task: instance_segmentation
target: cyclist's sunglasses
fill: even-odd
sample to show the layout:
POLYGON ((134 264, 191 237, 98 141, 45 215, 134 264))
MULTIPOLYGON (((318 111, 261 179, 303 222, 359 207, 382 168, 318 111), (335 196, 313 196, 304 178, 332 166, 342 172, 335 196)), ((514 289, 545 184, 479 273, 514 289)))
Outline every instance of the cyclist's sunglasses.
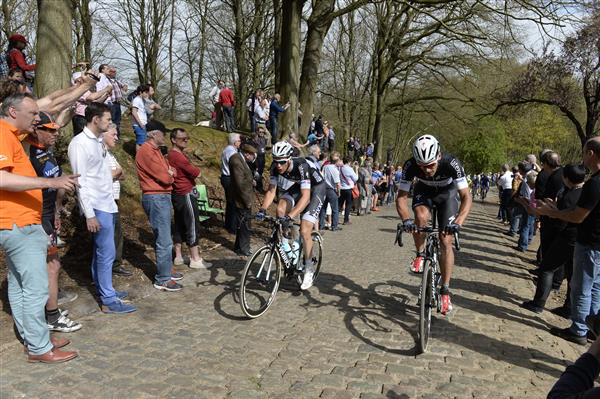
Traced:
POLYGON ((276 164, 282 165, 286 164, 289 160, 288 158, 284 159, 275 159, 272 161, 276 164))

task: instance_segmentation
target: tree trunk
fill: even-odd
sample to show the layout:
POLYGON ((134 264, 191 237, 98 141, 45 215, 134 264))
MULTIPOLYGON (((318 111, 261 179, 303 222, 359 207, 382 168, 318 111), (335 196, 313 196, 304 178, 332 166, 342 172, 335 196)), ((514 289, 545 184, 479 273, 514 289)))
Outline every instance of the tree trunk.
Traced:
POLYGON ((280 84, 280 64, 281 32, 282 28, 281 23, 282 17, 281 0, 273 0, 274 20, 273 46, 274 66, 274 80, 273 84, 275 88, 275 91, 279 92, 281 91, 280 84))
POLYGON ((235 109, 237 126, 239 127, 246 126, 248 117, 244 110, 245 99, 247 96, 247 88, 248 74, 246 56, 244 45, 244 24, 245 22, 242 7, 242 0, 235 0, 232 5, 232 9, 234 14, 235 26, 235 30, 233 46, 236 60, 237 77, 235 94, 236 104, 235 109))
MULTIPOLYGON (((280 92, 283 99, 290 103, 290 107, 283 114, 280 122, 279 137, 284 133, 288 133, 289 131, 298 132, 298 122, 297 118, 298 112, 298 94, 301 40, 301 34, 300 30, 302 10, 305 0, 283 0, 282 7, 282 21, 280 63, 280 92)), ((303 117, 309 118, 310 114, 303 117)))
POLYGON ((37 0, 38 8, 38 19, 36 59, 37 60, 35 86, 35 94, 39 98, 59 89, 66 88, 70 83, 72 60, 72 30, 73 12, 71 0, 37 0))
POLYGON ((299 101, 301 105, 302 115, 307 117, 302 120, 309 121, 311 116, 314 112, 314 101, 318 80, 318 74, 321 58, 321 52, 325 37, 331 25, 331 19, 324 17, 325 21, 319 20, 311 24, 309 23, 300 79, 299 94, 299 101))
POLYGON ((82 31, 83 41, 83 50, 85 59, 81 61, 92 62, 92 38, 93 34, 92 23, 92 19, 90 14, 89 5, 90 0, 80 0, 79 7, 79 11, 81 18, 80 22, 82 31))
POLYGON ((170 102, 170 118, 173 122, 175 119, 175 89, 174 75, 173 48, 173 43, 175 26, 174 22, 175 18, 175 0, 171 0, 171 16, 169 38, 169 80, 170 102))

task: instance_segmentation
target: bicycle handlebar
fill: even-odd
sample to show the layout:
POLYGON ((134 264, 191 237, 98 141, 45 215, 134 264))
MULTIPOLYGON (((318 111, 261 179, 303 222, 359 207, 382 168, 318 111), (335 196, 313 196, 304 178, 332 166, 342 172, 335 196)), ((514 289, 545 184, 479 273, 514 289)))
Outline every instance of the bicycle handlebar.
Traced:
MULTIPOLYGON (((403 247, 402 235, 404 231, 402 222, 397 225, 396 239, 394 243, 400 245, 398 246, 403 247)), ((439 232, 439 228, 425 227, 417 227, 414 233, 430 233, 439 232)), ((459 238, 459 233, 454 231, 454 246, 457 252, 461 250, 459 238)))

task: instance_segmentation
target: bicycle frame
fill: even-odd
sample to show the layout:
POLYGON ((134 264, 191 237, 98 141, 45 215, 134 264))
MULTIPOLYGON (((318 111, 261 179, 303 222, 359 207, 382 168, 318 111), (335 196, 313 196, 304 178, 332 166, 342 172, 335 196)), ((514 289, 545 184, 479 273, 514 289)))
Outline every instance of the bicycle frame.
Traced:
MULTIPOLYGON (((277 252, 284 265, 284 274, 289 277, 295 273, 295 269, 300 257, 292 264, 291 260, 286 252, 283 248, 282 242, 283 236, 282 225, 280 220, 274 217, 269 216, 265 216, 265 220, 269 222, 273 225, 271 235, 267 243, 270 246, 272 254, 277 252)), ((301 242, 299 250, 302 254, 303 247, 301 242)), ((269 275, 269 271, 267 271, 267 278, 269 275)))

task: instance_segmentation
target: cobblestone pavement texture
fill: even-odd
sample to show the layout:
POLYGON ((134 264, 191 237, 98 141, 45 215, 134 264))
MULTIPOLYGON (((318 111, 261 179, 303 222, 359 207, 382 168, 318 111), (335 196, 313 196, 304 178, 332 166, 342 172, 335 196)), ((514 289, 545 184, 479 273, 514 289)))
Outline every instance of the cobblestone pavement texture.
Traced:
MULTIPOLYGON (((401 248, 393 245, 397 217, 392 207, 383 207, 381 211, 366 217, 353 217, 352 224, 340 232, 325 233, 324 261, 321 275, 313 288, 306 292, 282 289, 270 310, 261 319, 244 320, 236 295, 243 261, 233 256, 212 260, 217 265, 209 271, 185 270, 184 290, 176 294, 149 290, 144 297, 133 298, 139 310, 131 315, 92 314, 77 319, 85 326, 77 333, 65 334, 73 343, 67 348, 80 351, 78 359, 61 365, 29 364, 18 344, 1 354, 0 397, 13 398, 189 398, 543 398, 568 363, 576 359, 583 349, 554 337, 547 332, 551 325, 565 326, 569 323, 548 312, 538 315, 520 309, 518 304, 533 295, 533 283, 526 269, 533 268, 509 248, 514 242, 501 234, 502 229, 495 219, 496 205, 476 203, 462 235, 462 245, 451 285, 455 310, 447 319, 437 315, 433 321, 429 352, 416 357, 417 301, 419 278, 407 270, 414 248, 411 242, 401 248)), ((558 306, 558 294, 554 293, 547 307, 558 306)))

